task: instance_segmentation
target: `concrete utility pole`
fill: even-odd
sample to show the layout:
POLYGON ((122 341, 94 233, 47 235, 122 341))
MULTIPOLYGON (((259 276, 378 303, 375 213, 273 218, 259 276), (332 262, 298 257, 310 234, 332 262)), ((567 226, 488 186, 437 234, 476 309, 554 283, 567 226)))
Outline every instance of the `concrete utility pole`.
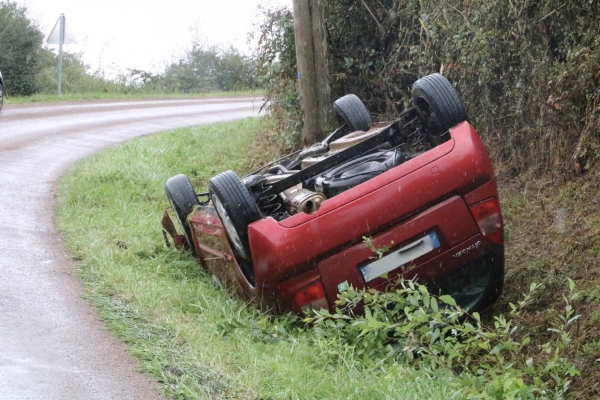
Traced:
POLYGON ((294 25, 299 87, 300 100, 303 117, 303 126, 302 137, 303 145, 308 146, 323 138, 325 133, 331 125, 332 117, 331 95, 330 91, 326 41, 323 12, 321 0, 293 0, 294 14, 294 25))

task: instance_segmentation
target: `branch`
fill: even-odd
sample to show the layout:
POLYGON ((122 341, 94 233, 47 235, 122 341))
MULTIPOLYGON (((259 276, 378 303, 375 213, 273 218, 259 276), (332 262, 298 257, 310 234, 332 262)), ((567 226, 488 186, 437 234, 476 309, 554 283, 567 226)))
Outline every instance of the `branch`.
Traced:
POLYGON ((382 36, 385 32, 385 31, 375 16, 367 5, 364 0, 361 0, 362 3, 377 25, 380 33, 382 36))

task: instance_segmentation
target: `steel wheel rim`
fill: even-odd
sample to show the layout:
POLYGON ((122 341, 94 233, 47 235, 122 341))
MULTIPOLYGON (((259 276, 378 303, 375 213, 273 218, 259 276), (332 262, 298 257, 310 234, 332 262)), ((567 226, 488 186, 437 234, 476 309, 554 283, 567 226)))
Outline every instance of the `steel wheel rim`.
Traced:
POLYGON ((229 216, 218 197, 218 196, 213 195, 212 199, 217 209, 217 212, 220 217, 229 238, 236 250, 244 259, 248 260, 248 256, 245 250, 240 237, 229 216))

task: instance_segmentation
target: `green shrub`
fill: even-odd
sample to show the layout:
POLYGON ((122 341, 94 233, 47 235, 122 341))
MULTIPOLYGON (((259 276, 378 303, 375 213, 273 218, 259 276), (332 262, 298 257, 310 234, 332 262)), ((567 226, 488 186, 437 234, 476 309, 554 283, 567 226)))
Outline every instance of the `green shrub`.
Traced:
POLYGON ((255 67, 253 59, 243 55, 231 47, 223 49, 217 46, 209 46, 196 41, 183 57, 167 66, 163 75, 162 84, 165 89, 169 91, 188 93, 206 92, 219 90, 223 91, 242 90, 252 89, 256 86, 254 73, 255 67))
POLYGON ((30 18, 27 8, 12 1, 1 1, 0 6, 0 71, 2 71, 4 82, 4 90, 9 94, 28 95, 36 92, 36 76, 41 67, 41 56, 40 52, 43 36, 36 23, 30 18))
POLYGON ((436 371, 446 379, 452 389, 468 398, 507 399, 561 398, 568 390, 573 378, 580 374, 567 356, 571 340, 569 332, 570 325, 580 317, 575 314, 572 304, 578 297, 574 283, 570 280, 563 314, 551 317, 552 328, 548 329, 548 337, 539 346, 533 345, 528 333, 515 322, 527 315, 526 309, 540 285, 532 283, 529 291, 517 305, 511 304, 512 310, 507 317, 501 315, 494 317, 493 324, 483 323, 478 313, 469 314, 459 308, 450 295, 436 296, 430 293, 425 286, 412 281, 400 280, 393 291, 357 290, 350 288, 340 294, 335 314, 323 310, 304 320, 314 325, 314 330, 333 352, 341 352, 344 347, 352 347, 355 358, 366 367, 378 364, 393 365, 397 363, 411 364, 421 370, 436 371), (353 313, 357 306, 365 312, 357 315, 353 313))
MULTIPOLYGON (((84 62, 82 53, 75 53, 63 52, 62 87, 62 92, 66 94, 97 93, 127 93, 127 85, 119 82, 108 79, 101 74, 100 71, 92 72, 90 66, 84 62)), ((44 57, 43 67, 37 77, 37 92, 49 94, 56 93, 57 89, 58 61, 58 56, 50 50, 42 50, 44 57)))

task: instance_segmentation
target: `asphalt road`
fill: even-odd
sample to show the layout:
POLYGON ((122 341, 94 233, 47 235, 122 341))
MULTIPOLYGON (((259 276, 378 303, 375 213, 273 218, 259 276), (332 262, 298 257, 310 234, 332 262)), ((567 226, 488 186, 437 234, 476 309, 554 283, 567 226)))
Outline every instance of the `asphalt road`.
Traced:
POLYGON ((199 99, 130 101, 98 101, 15 106, 5 105, 0 115, 0 399, 162 399, 157 384, 137 371, 136 362, 102 324, 96 312, 81 298, 83 287, 75 273, 76 264, 68 257, 54 226, 54 193, 58 179, 76 161, 117 143, 139 136, 185 126, 206 124, 257 115, 262 101, 249 98, 199 99))

